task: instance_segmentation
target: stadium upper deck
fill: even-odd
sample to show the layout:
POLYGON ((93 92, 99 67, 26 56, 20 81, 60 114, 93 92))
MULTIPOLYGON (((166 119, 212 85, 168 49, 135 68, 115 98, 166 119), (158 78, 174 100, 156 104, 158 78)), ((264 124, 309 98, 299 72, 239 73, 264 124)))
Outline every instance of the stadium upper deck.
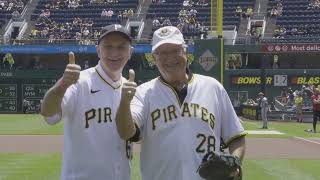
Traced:
MULTIPOLYGON (((95 43, 94 39, 98 38, 100 27, 114 23, 120 23, 124 25, 129 25, 131 21, 140 22, 144 22, 144 26, 139 25, 138 29, 134 30, 135 35, 140 34, 139 37, 150 39, 152 33, 156 28, 167 25, 173 25, 179 27, 187 39, 206 38, 208 34, 210 24, 215 23, 215 16, 211 17, 211 8, 210 1, 206 0, 151 0, 153 2, 134 0, 35 0, 30 2, 26 0, 16 0, 0 1, 0 24, 2 28, 1 34, 8 43, 8 39, 23 39, 25 44, 31 41, 38 43, 63 43, 67 42, 87 45, 95 43), (19 29, 12 29, 14 23, 19 29)), ((320 22, 319 18, 320 10, 320 0, 270 0, 263 4, 254 0, 224 0, 223 22, 225 31, 233 31, 235 35, 231 38, 239 39, 244 37, 252 40, 248 41, 237 41, 242 43, 255 42, 290 42, 294 41, 307 42, 318 42, 320 37, 320 22), (258 27, 254 25, 261 23, 258 27), (265 32, 271 32, 271 35, 265 32)), ((214 13, 216 1, 212 7, 214 13)))

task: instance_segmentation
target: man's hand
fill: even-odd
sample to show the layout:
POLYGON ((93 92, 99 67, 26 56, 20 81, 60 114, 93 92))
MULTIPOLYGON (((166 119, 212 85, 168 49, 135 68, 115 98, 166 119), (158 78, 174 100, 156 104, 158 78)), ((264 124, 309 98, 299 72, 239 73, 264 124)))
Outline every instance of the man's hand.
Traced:
POLYGON ((131 115, 130 104, 130 103, 132 99, 135 94, 137 85, 134 81, 135 77, 135 73, 134 70, 130 69, 129 72, 129 77, 128 81, 123 83, 121 91, 121 100, 116 116, 116 123, 118 132, 120 137, 124 140, 128 140, 133 137, 136 132, 136 127, 131 115))
MULTIPOLYGON (((47 91, 43 99, 43 103, 41 105, 41 114, 46 117, 50 117, 57 114, 62 112, 61 107, 62 100, 67 89, 70 86, 78 81, 80 74, 81 67, 79 65, 75 64, 75 57, 73 52, 69 52, 69 64, 67 65, 63 75, 54 86, 47 91)), ((60 120, 58 116, 55 120, 56 123, 60 120)), ((49 124, 53 124, 51 120, 51 122, 47 121, 49 124)))
POLYGON ((134 81, 135 77, 135 73, 133 69, 130 69, 129 72, 129 77, 128 81, 123 83, 122 90, 121 98, 123 103, 129 104, 131 101, 136 91, 137 84, 134 81))
POLYGON ((80 75, 81 67, 79 65, 75 64, 75 56, 73 52, 69 52, 69 64, 67 65, 63 75, 61 79, 60 80, 60 86, 64 89, 66 89, 73 84, 75 84, 78 80, 80 75))

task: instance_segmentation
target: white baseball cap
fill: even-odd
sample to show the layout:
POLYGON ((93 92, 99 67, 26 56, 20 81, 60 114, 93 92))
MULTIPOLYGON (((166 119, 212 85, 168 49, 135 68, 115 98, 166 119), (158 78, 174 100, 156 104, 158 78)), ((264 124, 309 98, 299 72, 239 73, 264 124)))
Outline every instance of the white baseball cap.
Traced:
POLYGON ((171 44, 184 45, 185 43, 183 36, 183 35, 177 27, 171 26, 166 26, 161 28, 160 28, 154 32, 152 40, 152 52, 153 52, 161 45, 167 43, 171 44))

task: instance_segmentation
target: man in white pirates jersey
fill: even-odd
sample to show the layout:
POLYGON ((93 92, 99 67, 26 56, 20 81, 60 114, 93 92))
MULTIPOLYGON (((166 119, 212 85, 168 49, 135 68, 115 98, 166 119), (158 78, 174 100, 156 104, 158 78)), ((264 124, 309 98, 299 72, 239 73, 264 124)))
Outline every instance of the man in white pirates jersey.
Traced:
POLYGON ((116 128, 115 119, 116 111, 120 102, 122 83, 127 80, 122 77, 122 71, 132 53, 131 38, 128 32, 120 25, 110 25, 103 28, 96 47, 98 56, 100 60, 97 66, 80 72, 80 66, 75 63, 75 58, 73 53, 69 53, 69 62, 62 77, 53 87, 49 89, 45 96, 42 104, 41 113, 46 119, 49 124, 56 124, 62 117, 64 120, 64 145, 63 164, 61 178, 63 180, 130 180, 130 144, 120 138, 116 128))
POLYGON ((125 83, 122 88, 122 96, 116 118, 117 128, 120 136, 125 140, 134 137, 140 137, 141 141, 141 170, 142 180, 199 180, 203 179, 197 173, 197 169, 201 163, 204 156, 210 152, 222 153, 220 151, 221 138, 229 149, 230 154, 238 157, 242 160, 245 153, 245 132, 233 108, 227 93, 221 84, 213 78, 206 76, 196 74, 192 74, 188 67, 186 47, 182 34, 176 27, 170 26, 166 26, 155 31, 152 40, 152 52, 161 76, 143 84, 136 88, 133 70, 129 74, 129 81, 125 83))

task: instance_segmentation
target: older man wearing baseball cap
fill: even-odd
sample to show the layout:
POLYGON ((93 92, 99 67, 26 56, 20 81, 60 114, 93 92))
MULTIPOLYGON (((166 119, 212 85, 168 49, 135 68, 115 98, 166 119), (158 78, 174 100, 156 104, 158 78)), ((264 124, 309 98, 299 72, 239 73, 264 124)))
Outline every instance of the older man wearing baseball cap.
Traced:
POLYGON ((64 119, 64 138, 63 163, 61 174, 61 180, 99 180, 103 179, 114 180, 130 180, 130 167, 129 162, 131 158, 131 145, 121 139, 116 131, 114 118, 120 101, 122 83, 126 81, 122 76, 122 71, 125 65, 131 56, 132 50, 131 44, 132 40, 127 30, 119 24, 113 24, 103 28, 96 47, 98 56, 100 59, 98 64, 94 67, 81 71, 80 66, 76 64, 74 53, 69 53, 69 62, 62 77, 58 81, 55 85, 48 90, 44 97, 41 109, 41 113, 46 119, 49 124, 54 124, 64 119))
MULTIPOLYGON (((210 152, 215 152, 220 153, 221 138, 232 155, 242 159, 245 152, 245 132, 233 108, 230 100, 224 88, 218 81, 211 77, 194 74, 188 69, 187 52, 187 48, 182 34, 179 29, 173 26, 165 26, 155 31, 152 40, 152 53, 159 71, 160 76, 141 85, 135 89, 135 85, 133 82, 125 83, 122 89, 122 96, 116 118, 118 131, 121 138, 125 140, 136 138, 141 139, 141 172, 142 180, 163 180, 167 179, 182 180, 203 180, 197 172, 197 170, 202 161, 203 157, 210 152), (134 97, 130 94, 135 91, 134 97)), ((239 169, 229 175, 233 176, 240 176, 239 169)))

